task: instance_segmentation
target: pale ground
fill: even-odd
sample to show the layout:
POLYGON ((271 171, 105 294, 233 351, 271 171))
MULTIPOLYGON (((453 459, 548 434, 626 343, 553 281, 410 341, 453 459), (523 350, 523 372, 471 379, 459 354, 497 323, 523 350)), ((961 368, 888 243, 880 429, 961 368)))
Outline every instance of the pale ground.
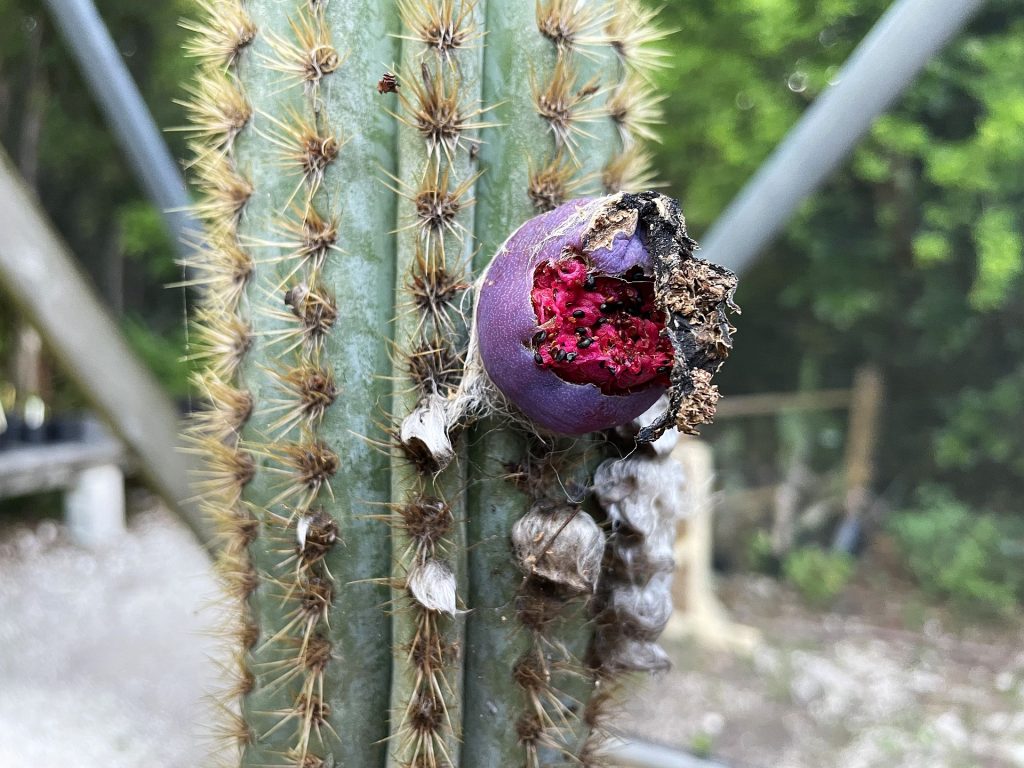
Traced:
POLYGON ((67 544, 63 530, 50 520, 30 527, 0 528, 0 767, 11 768, 199 768, 206 749, 202 730, 204 689, 215 677, 217 668, 207 655, 216 653, 216 643, 202 633, 210 629, 213 613, 199 609, 216 594, 206 557, 185 530, 160 513, 147 513, 133 519, 131 530, 119 546, 93 554, 67 544))
MULTIPOLYGON (((789 591, 766 578, 731 578, 722 591, 736 616, 763 629, 767 643, 749 660, 682 646, 672 647, 677 669, 655 681, 632 706, 626 728, 651 740, 682 747, 703 746, 732 768, 1005 768, 1024 765, 1024 637, 1016 626, 953 632, 930 610, 881 594, 876 585, 824 615, 804 610, 789 591), (908 611, 921 623, 920 632, 905 629, 908 611)), ((70 546, 56 523, 0 525, 0 768, 200 768, 206 754, 204 692, 216 682, 216 643, 208 635, 216 612, 203 608, 216 594, 206 559, 184 530, 159 511, 136 515, 129 534, 118 547, 92 554, 70 546)))
POLYGON ((971 624, 923 603, 919 595, 897 579, 871 571, 872 562, 861 565, 861 575, 831 612, 813 612, 804 607, 793 591, 770 578, 746 575, 725 579, 719 588, 735 619, 760 628, 765 643, 747 659, 679 644, 671 648, 675 669, 649 684, 643 696, 633 702, 625 727, 641 737, 682 748, 702 747, 731 768, 1009 768, 1024 765, 1024 633, 1019 625, 971 624))

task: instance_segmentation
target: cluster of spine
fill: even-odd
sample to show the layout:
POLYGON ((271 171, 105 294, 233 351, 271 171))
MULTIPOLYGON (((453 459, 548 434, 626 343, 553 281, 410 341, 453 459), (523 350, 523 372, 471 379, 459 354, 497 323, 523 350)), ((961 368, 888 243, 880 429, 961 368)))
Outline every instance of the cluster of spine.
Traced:
POLYGON ((400 4, 402 54, 397 76, 381 87, 399 123, 398 172, 390 185, 398 200, 394 397, 395 448, 392 464, 392 508, 391 513, 394 664, 392 670, 389 764, 406 768, 451 768, 460 762, 463 626, 458 597, 465 589, 465 465, 444 426, 443 405, 459 386, 467 341, 463 293, 469 286, 474 225, 472 220, 478 133, 485 123, 479 106, 482 12, 476 0, 406 0, 400 4))
MULTIPOLYGON (((662 122, 661 98, 653 82, 653 75, 663 66, 664 54, 656 45, 667 34, 655 25, 657 11, 635 0, 612 0, 612 9, 604 24, 604 41, 614 52, 615 69, 614 82, 603 106, 614 128, 613 151, 600 170, 601 185, 606 193, 637 192, 658 186, 651 155, 645 144, 657 140, 656 126, 662 122)), ((575 759, 582 768, 593 768, 610 764, 605 750, 614 713, 627 679, 623 673, 640 669, 622 662, 622 647, 640 633, 626 628, 620 634, 616 620, 622 617, 625 627, 631 626, 623 598, 616 600, 611 595, 629 597, 636 581, 643 582, 646 574, 635 576, 620 564, 629 562, 628 539, 620 532, 601 495, 601 474, 624 462, 620 458, 606 459, 594 474, 594 500, 605 509, 595 512, 608 536, 598 593, 589 606, 593 623, 585 665, 591 693, 583 711, 584 735, 575 759)), ((669 610, 663 615, 666 622, 671 612, 670 582, 672 558, 668 550, 668 570, 662 569, 657 583, 666 588, 657 607, 669 610)), ((663 625, 648 634, 652 656, 648 669, 656 669, 666 659, 653 644, 663 625)), ((679 479, 673 463, 660 478, 671 487, 679 479)), ((661 529, 674 538, 674 524, 661 529)), ((634 447, 628 444, 622 449, 629 454, 634 447)), ((646 490, 661 491, 656 486, 646 490)))
MULTIPOLYGON (((489 718, 478 719, 479 738, 467 738, 465 751, 481 764, 492 762, 538 766, 579 762, 588 754, 587 723, 583 715, 597 678, 585 662, 593 636, 592 599, 599 570, 582 552, 599 558, 604 546, 600 529, 581 506, 592 470, 606 454, 600 439, 537 439, 501 422, 488 422, 478 429, 474 464, 482 476, 471 480, 473 511, 514 523, 512 552, 526 578, 473 585, 468 643, 492 654, 490 660, 467 659, 467 678, 481 681, 481 692, 467 690, 467 708, 494 705, 487 686, 508 685, 508 665, 519 696, 503 696, 493 721, 506 718, 516 723, 512 737, 497 732, 489 718), (493 476, 504 471, 505 489, 493 476)), ((487 255, 527 217, 553 209, 570 198, 598 192, 603 185, 614 191, 644 183, 646 155, 638 148, 657 116, 653 100, 626 91, 641 84, 635 73, 643 67, 635 54, 644 39, 659 36, 649 28, 650 14, 625 19, 639 10, 633 3, 565 0, 538 0, 532 9, 488 7, 489 62, 511 55, 530 59, 528 77, 509 75, 507 92, 484 94, 502 105, 496 111, 507 137, 494 141, 488 133, 481 155, 489 169, 481 181, 478 234, 487 255), (498 211, 494 197, 505 203, 498 211)), ((477 562, 501 558, 508 534, 470 516, 472 574, 478 575, 477 562)), ((641 93, 651 93, 646 78, 641 93)))
MULTIPOLYGON (((605 540, 601 529, 581 506, 596 464, 609 453, 609 446, 597 437, 548 442, 536 459, 525 462, 541 477, 528 483, 531 509, 513 528, 513 547, 524 571, 523 551, 529 552, 530 573, 518 595, 518 619, 528 630, 531 642, 520 663, 545 674, 516 675, 516 682, 527 686, 527 710, 519 726, 531 764, 572 762, 587 766, 601 764, 604 713, 609 701, 609 665, 601 662, 601 634, 593 620, 602 606, 594 599, 605 540)), ((589 194, 598 182, 607 192, 630 191, 651 186, 650 159, 642 143, 654 138, 653 125, 661 119, 650 80, 650 65, 658 60, 648 48, 661 34, 650 25, 654 14, 631 1, 577 3, 567 0, 537 2, 537 28, 554 46, 558 55, 547 86, 533 89, 537 113, 546 121, 555 140, 555 152, 539 174, 531 174, 530 196, 539 212, 579 194, 589 194)))
POLYGON ((526 647, 513 666, 513 682, 524 691, 525 709, 516 722, 516 733, 525 748, 528 767, 577 761, 585 736, 582 714, 592 689, 589 673, 583 663, 591 634, 591 602, 597 588, 605 546, 605 535, 582 504, 595 456, 601 455, 592 443, 563 440, 544 442, 534 439, 524 463, 509 468, 511 481, 518 483, 531 502, 528 511, 513 525, 511 537, 514 558, 525 576, 515 597, 516 618, 527 638, 526 647))
POLYGON ((259 162, 276 172, 274 187, 264 196, 273 230, 265 233, 254 220, 246 242, 259 256, 258 281, 253 290, 254 323, 262 335, 260 361, 244 371, 253 388, 261 392, 247 442, 262 459, 263 480, 248 498, 262 526, 257 558, 261 569, 261 594, 251 599, 263 630, 252 656, 258 668, 256 695, 244 705, 252 723, 260 723, 252 753, 269 755, 280 764, 312 768, 323 764, 340 735, 331 723, 325 677, 336 660, 328 622, 338 586, 327 562, 342 533, 329 505, 331 479, 339 470, 340 458, 319 429, 340 392, 334 369, 325 359, 325 344, 338 319, 337 302, 324 277, 328 261, 342 257, 338 221, 323 208, 325 195, 319 194, 327 171, 341 150, 343 142, 331 127, 320 97, 328 79, 342 64, 342 54, 333 46, 323 4, 301 4, 289 10, 287 26, 267 27, 253 65, 289 96, 276 103, 261 102, 250 150, 265 153, 259 162))
POLYGON ((546 212, 575 197, 595 191, 595 158, 607 154, 606 135, 601 126, 607 122, 606 101, 611 76, 602 26, 611 8, 607 0, 579 3, 572 0, 537 0, 535 10, 536 28, 549 50, 545 60, 550 66, 533 70, 531 77, 531 91, 534 111, 546 127, 549 143, 535 148, 529 159, 528 194, 536 214, 546 212))
POLYGON ((182 23, 196 34, 187 52, 198 60, 197 75, 182 103, 190 118, 191 173, 200 194, 195 211, 205 224, 206 236, 197 244, 195 255, 184 265, 188 273, 186 282, 197 289, 190 356, 200 367, 194 378, 195 391, 203 398, 203 408, 194 415, 187 436, 206 463, 196 484, 205 512, 215 523, 219 537, 216 569, 223 586, 225 606, 222 632, 226 644, 225 685, 216 698, 216 732, 229 762, 253 736, 241 713, 240 700, 251 692, 256 680, 247 654, 258 642, 258 629, 246 603, 260 579, 247 551, 260 526, 243 501, 243 491, 256 474, 256 460, 240 443, 242 431, 254 411, 253 397, 240 382, 239 372, 252 343, 252 331, 246 315, 245 298, 256 268, 251 252, 240 243, 238 226, 253 188, 237 165, 235 139, 252 124, 252 108, 237 78, 238 67, 257 32, 239 0, 220 3, 200 0, 200 19, 182 23))
POLYGON ((653 74, 664 65, 665 54, 655 45, 667 34, 655 26, 657 10, 645 6, 637 0, 613 0, 614 9, 604 28, 606 40, 615 53, 617 61, 616 82, 606 101, 606 110, 616 129, 618 148, 601 170, 602 184, 606 192, 638 192, 657 186, 657 179, 652 167, 653 157, 645 147, 645 143, 657 140, 656 126, 662 122, 661 97, 655 87, 652 78, 653 74))
MULTIPOLYGON (((512 668, 512 680, 522 691, 523 706, 514 726, 528 768, 573 761, 580 748, 584 724, 580 716, 590 691, 583 660, 589 636, 589 603, 596 588, 604 542, 600 528, 580 505, 585 494, 589 440, 529 439, 525 459, 510 467, 510 479, 520 483, 528 507, 512 529, 512 549, 518 565, 525 575, 515 597, 515 617, 526 642, 512 668)), ((611 135, 606 102, 614 69, 602 28, 612 9, 607 2, 578 3, 573 0, 537 0, 535 7, 535 26, 548 50, 545 60, 551 65, 533 70, 531 86, 533 109, 547 133, 549 149, 534 147, 529 158, 528 195, 536 214, 551 210, 567 200, 595 190, 601 159, 609 155, 611 135)))
MULTIPOLYGON (((206 363, 197 385, 210 404, 196 419, 193 432, 208 463, 204 500, 224 536, 219 566, 236 607, 237 625, 231 633, 238 670, 223 705, 237 752, 233 764, 319 768, 354 754, 354 763, 383 753, 373 742, 383 735, 377 723, 348 739, 353 693, 364 681, 342 666, 343 651, 359 645, 331 614, 347 613, 364 622, 367 603, 379 612, 380 595, 355 599, 342 539, 356 525, 352 496, 366 472, 382 469, 366 458, 368 440, 339 447, 339 432, 349 441, 354 422, 339 404, 347 365, 338 333, 345 307, 337 289, 345 235, 337 194, 330 192, 346 142, 337 126, 338 104, 328 96, 330 79, 344 66, 346 57, 332 42, 329 4, 304 0, 283 3, 264 0, 200 0, 201 19, 185 23, 196 35, 190 51, 203 61, 187 102, 194 138, 194 179, 201 196, 196 208, 207 224, 193 282, 202 286, 195 357, 206 363)), ((386 680, 375 700, 371 682, 364 704, 382 706, 365 720, 382 719, 386 680)), ((381 552, 380 542, 363 544, 367 559, 381 552)))

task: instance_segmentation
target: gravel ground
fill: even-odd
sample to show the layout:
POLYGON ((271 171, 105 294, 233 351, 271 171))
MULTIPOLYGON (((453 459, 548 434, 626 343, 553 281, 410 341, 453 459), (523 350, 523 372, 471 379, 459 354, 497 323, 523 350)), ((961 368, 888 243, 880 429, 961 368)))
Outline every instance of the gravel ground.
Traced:
MULTIPOLYGON (((705 750, 732 768, 1006 768, 1024 765, 1024 634, 1018 626, 955 628, 951 619, 918 603, 905 586, 886 582, 857 585, 831 614, 808 612, 789 590, 766 578, 743 576, 724 581, 722 593, 736 619, 761 628, 766 642, 748 659, 679 644, 671 647, 676 669, 651 682, 629 708, 623 730, 663 744, 705 750)), ((71 546, 55 522, 0 527, 0 765, 39 768, 194 768, 209 763, 206 692, 217 683, 217 645, 213 638, 215 586, 206 558, 184 529, 160 511, 136 515, 122 543, 95 554, 71 546)))
POLYGON ((135 516, 129 533, 117 547, 93 553, 69 545, 62 528, 52 521, 0 529, 0 766, 46 768, 194 768, 202 764, 209 747, 202 721, 208 709, 203 696, 217 674, 215 641, 206 634, 212 627, 213 612, 201 610, 216 594, 207 559, 186 530, 160 512, 135 516))
MULTIPOLYGON (((770 578, 745 575, 723 580, 721 591, 736 620, 761 628, 765 642, 748 659, 682 644, 671 646, 674 670, 651 682, 630 707, 624 728, 642 737, 681 748, 698 748, 734 768, 1007 768, 1024 765, 1024 634, 1019 625, 959 625, 956 618, 922 604, 913 589, 875 574, 870 583, 856 583, 830 614, 808 611, 792 591, 770 578), (920 628, 907 630, 908 622, 920 628)), ((871 573, 871 562, 860 571, 871 573)))

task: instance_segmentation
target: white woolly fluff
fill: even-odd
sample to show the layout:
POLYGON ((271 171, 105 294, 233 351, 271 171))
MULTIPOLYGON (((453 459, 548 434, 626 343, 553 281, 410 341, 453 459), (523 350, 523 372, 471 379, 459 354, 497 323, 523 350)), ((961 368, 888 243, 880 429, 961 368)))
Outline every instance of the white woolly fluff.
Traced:
POLYGON ((435 393, 428 396, 403 420, 400 430, 400 439, 403 444, 410 447, 418 455, 428 455, 439 470, 446 468, 454 458, 455 454, 448 432, 447 409, 447 399, 435 393))
POLYGON ((296 526, 296 536, 300 552, 304 551, 307 534, 313 518, 307 515, 303 515, 299 519, 296 526))
POLYGON ((407 587, 412 596, 424 609, 453 615, 457 613, 456 600, 456 576, 447 564, 435 559, 428 559, 415 565, 408 574, 407 587))
MULTIPOLYGON (((686 513, 682 466, 655 444, 654 449, 635 453, 626 459, 606 460, 596 469, 593 490, 614 528, 625 535, 611 537, 609 544, 624 571, 604 585, 606 600, 602 629, 597 639, 596 650, 603 666, 610 670, 651 671, 666 669, 669 665, 667 654, 655 642, 672 614, 672 555, 677 521, 686 513)), ((662 446, 675 445, 673 434, 662 446)), ((656 442, 662 442, 669 433, 656 442)))
POLYGON ((646 546, 653 548, 668 546, 669 552, 675 536, 675 524, 684 513, 683 471, 681 465, 669 456, 636 454, 624 459, 610 459, 602 463, 595 472, 593 488, 598 500, 615 526, 624 526, 642 537, 646 546))
MULTIPOLYGON (((624 437, 631 438, 642 429, 655 422, 670 406, 669 396, 665 393, 659 400, 630 424, 617 428, 618 433, 624 437)), ((679 439, 679 434, 675 427, 671 427, 655 440, 641 447, 642 450, 652 450, 657 456, 666 456, 670 454, 677 444, 679 439)))
POLYGON ((590 515, 577 508, 562 506, 552 509, 543 509, 535 507, 514 524, 512 532, 513 549, 519 567, 528 575, 536 575, 580 593, 592 593, 596 590, 605 545, 604 536, 600 528, 590 515))

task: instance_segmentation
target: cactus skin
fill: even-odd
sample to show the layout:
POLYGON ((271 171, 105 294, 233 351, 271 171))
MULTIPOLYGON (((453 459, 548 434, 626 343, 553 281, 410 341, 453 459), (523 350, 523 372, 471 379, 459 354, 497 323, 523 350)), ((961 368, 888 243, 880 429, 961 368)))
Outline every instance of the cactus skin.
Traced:
POLYGON ((218 565, 225 591, 225 642, 232 656, 218 718, 225 765, 304 767, 597 765, 597 706, 586 706, 602 668, 593 653, 592 588, 557 589, 513 557, 512 526, 559 525, 570 516, 595 548, 600 514, 586 498, 593 469, 610 450, 601 438, 551 439, 489 416, 455 441, 452 463, 437 467, 406 430, 457 387, 465 353, 468 286, 508 235, 528 218, 579 195, 644 188, 650 183, 640 139, 649 138, 658 110, 644 73, 658 61, 642 45, 659 36, 629 0, 252 0, 199 0, 189 52, 200 64, 184 103, 192 119, 192 173, 207 231, 194 260, 199 290, 192 355, 203 366, 195 385, 208 404, 190 426, 190 437, 208 464, 197 486, 224 539, 218 565))

